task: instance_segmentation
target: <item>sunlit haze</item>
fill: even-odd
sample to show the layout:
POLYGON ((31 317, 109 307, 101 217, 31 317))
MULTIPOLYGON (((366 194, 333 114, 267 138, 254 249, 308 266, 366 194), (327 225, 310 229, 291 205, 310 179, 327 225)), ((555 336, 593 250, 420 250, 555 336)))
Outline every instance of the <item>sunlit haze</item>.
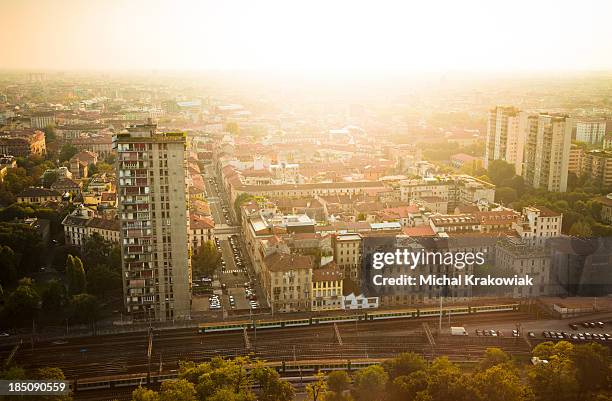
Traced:
POLYGON ((603 1, 425 1, 152 1, 0 0, 0 21, 4 38, 0 69, 76 69, 200 70, 231 69, 339 71, 441 71, 456 70, 479 71, 605 70, 612 67, 612 23, 612 3, 603 1))

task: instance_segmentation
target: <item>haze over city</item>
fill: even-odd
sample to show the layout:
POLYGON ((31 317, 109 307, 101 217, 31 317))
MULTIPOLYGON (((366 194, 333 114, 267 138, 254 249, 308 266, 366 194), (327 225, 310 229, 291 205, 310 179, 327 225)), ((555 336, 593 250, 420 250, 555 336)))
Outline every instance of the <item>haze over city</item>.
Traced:
POLYGON ((0 5, 0 22, 6 37, 0 68, 87 70, 126 69, 149 70, 217 70, 222 69, 324 71, 481 71, 604 70, 612 68, 612 27, 609 23, 612 3, 604 1, 515 1, 511 2, 469 1, 430 1, 424 2, 380 1, 191 1, 143 0, 129 1, 29 0, 19 1, 1 0, 0 5))

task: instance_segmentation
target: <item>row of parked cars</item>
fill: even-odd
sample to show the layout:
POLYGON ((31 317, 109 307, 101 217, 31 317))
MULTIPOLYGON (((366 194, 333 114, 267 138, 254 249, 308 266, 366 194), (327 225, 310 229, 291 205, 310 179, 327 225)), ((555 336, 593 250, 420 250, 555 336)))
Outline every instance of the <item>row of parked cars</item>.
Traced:
POLYGON ((244 284, 245 290, 245 296, 249 301, 249 305, 251 309, 258 309, 259 307, 259 303, 257 299, 257 296, 254 289, 252 287, 250 283, 246 283, 244 284))
MULTIPOLYGON (((477 329, 475 332, 476 336, 498 337, 502 337, 504 336, 502 331, 498 330, 484 330, 477 329)), ((520 337, 520 334, 518 330, 512 330, 511 336, 514 337, 520 337)))
POLYGON ((553 339, 580 340, 591 340, 608 341, 612 341, 612 336, 608 333, 587 333, 589 332, 581 333, 556 332, 550 331, 543 331, 542 336, 549 339, 553 339))
MULTIPOLYGON (((243 272, 245 272, 245 267, 241 252, 239 246, 238 237, 235 235, 229 236, 229 240, 233 255, 235 264, 237 268, 243 272)), ((238 273, 234 272, 236 276, 236 274, 238 273)))
POLYGON ((579 326, 580 325, 585 328, 599 328, 601 329, 605 327, 605 323, 600 321, 595 321, 597 322, 590 322, 574 323, 570 323, 569 326, 572 330, 578 330, 579 326))

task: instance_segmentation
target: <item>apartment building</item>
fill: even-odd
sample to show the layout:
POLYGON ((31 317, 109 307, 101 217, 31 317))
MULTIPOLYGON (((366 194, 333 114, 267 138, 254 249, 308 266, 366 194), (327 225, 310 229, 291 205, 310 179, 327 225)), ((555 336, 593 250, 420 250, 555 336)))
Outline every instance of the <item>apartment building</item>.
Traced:
POLYGON ((566 115, 556 115, 540 113, 528 115, 526 122, 526 133, 523 170, 522 175, 526 183, 534 188, 541 188, 555 192, 565 192, 567 188, 567 180, 572 129, 572 119, 566 115))
POLYGON ((612 186, 612 151, 608 150, 592 150, 583 154, 581 164, 581 176, 585 175, 601 186, 608 187, 612 186))
POLYGON ((50 189, 39 187, 30 187, 25 189, 16 196, 17 203, 22 203, 43 204, 49 202, 62 202, 62 195, 60 192, 50 189))
POLYGON ((583 119, 576 121, 576 141, 584 142, 590 144, 598 144, 602 143, 606 133, 606 119, 583 119))
POLYGON ((562 219, 562 214, 551 210, 542 206, 532 206, 528 207, 524 207, 518 220, 513 226, 519 237, 523 238, 527 242, 539 246, 544 245, 548 239, 554 238, 561 235, 562 219))
POLYGON ((30 115, 30 126, 35 129, 43 129, 47 127, 55 124, 55 111, 38 111, 40 112, 35 112, 30 115))
POLYGON ((268 302, 274 312, 288 312, 309 311, 311 308, 312 297, 311 293, 312 289, 312 280, 314 261, 313 257, 309 255, 300 255, 275 252, 264 259, 262 274, 262 281, 268 298, 268 302))
POLYGON ((184 133, 160 133, 150 119, 146 124, 132 126, 127 129, 128 133, 116 135, 113 139, 117 154, 117 182, 118 212, 121 228, 121 250, 125 309, 134 321, 186 319, 190 317, 191 297, 191 271, 189 255, 189 221, 187 199, 185 147, 186 143, 184 133))
POLYGON ((357 233, 345 233, 332 236, 332 246, 334 261, 339 270, 343 272, 344 276, 355 281, 359 280, 361 267, 361 248, 362 236, 357 233))
POLYGON ((580 176, 582 173, 582 161, 584 154, 584 150, 580 147, 575 144, 571 144, 570 149, 568 164, 568 172, 574 173, 575 175, 580 176))
POLYGON ((311 291, 312 297, 312 302, 311 311, 339 310, 343 308, 343 272, 338 268, 334 262, 330 262, 326 266, 313 270, 312 279, 312 287, 311 291))
POLYGON ((523 126, 524 122, 524 114, 514 107, 504 106, 497 106, 489 111, 488 115, 485 154, 485 168, 487 168, 491 160, 503 160, 515 166, 515 173, 519 175, 522 173, 522 167, 524 146, 525 138, 523 126))
POLYGON ((496 269, 504 272, 508 275, 516 274, 520 276, 524 275, 528 275, 533 278, 534 286, 516 286, 503 289, 504 293, 498 295, 509 296, 516 298, 535 297, 555 294, 559 288, 551 284, 551 253, 549 248, 540 246, 535 246, 518 238, 512 238, 508 237, 500 241, 495 248, 496 253, 495 257, 496 265, 496 269))
POLYGON ((62 222, 64 229, 65 243, 74 246, 82 246, 88 237, 96 233, 104 239, 113 243, 119 244, 120 241, 119 236, 119 221, 116 219, 108 219, 97 217, 94 211, 80 204, 71 214, 66 216, 62 222))
POLYGON ((430 197, 435 197, 448 202, 448 209, 453 210, 457 205, 462 204, 494 203, 495 194, 495 185, 467 175, 452 175, 447 176, 405 180, 400 181, 400 199, 404 202, 410 202, 415 199, 422 199, 430 197))
POLYGON ((600 213, 600 217, 603 222, 607 224, 612 224, 612 193, 610 193, 605 196, 599 197, 595 199, 595 200, 602 205, 602 209, 600 213))
POLYGON ((0 132, 0 154, 11 155, 17 157, 41 156, 46 154, 46 148, 45 135, 43 131, 27 128, 0 132))
POLYGON ((211 218, 198 215, 194 213, 190 213, 189 237, 192 251, 195 253, 205 242, 214 240, 214 223, 211 218))

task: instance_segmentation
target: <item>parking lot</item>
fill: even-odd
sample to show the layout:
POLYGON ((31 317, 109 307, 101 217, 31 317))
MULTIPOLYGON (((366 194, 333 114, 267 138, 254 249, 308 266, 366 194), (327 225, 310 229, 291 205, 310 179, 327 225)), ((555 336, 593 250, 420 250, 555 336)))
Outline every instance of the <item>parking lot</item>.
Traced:
POLYGON ((466 325, 465 327, 469 336, 489 336, 493 337, 500 336, 506 337, 519 336, 525 336, 529 338, 543 340, 560 340, 583 341, 595 340, 603 342, 612 341, 612 322, 607 319, 595 319, 583 320, 576 318, 577 319, 559 320, 548 320, 525 322, 519 325, 510 323, 503 324, 499 324, 494 327, 486 324, 478 324, 466 325))

